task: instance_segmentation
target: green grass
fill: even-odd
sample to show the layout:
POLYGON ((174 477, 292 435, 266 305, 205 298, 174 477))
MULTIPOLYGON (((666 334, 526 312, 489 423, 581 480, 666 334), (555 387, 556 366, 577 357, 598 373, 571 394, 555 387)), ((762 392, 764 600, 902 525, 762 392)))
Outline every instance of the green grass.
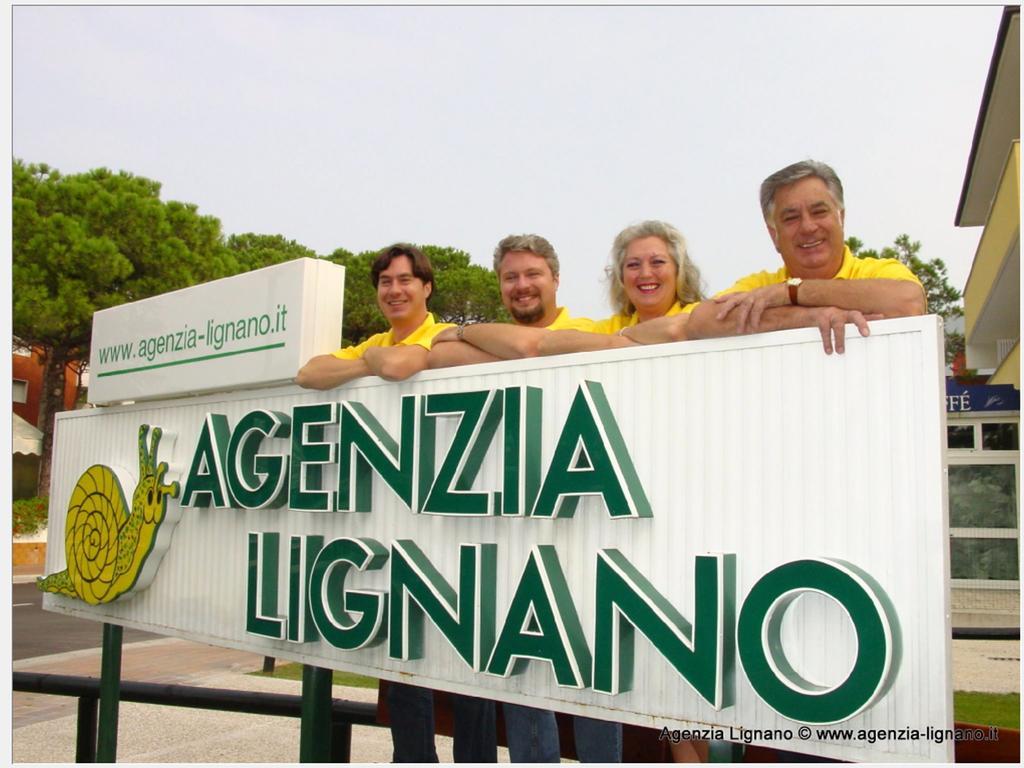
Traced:
MULTIPOLYGON (((352 673, 334 670, 332 680, 333 684, 354 687, 376 689, 378 685, 378 679, 352 673)), ((248 674, 259 676, 293 680, 302 680, 302 664, 296 663, 285 663, 276 665, 274 672, 268 674, 261 671, 256 671, 248 674)))
POLYGON ((954 721, 1010 728, 1020 730, 1020 694, 998 694, 957 691, 954 695, 954 721))

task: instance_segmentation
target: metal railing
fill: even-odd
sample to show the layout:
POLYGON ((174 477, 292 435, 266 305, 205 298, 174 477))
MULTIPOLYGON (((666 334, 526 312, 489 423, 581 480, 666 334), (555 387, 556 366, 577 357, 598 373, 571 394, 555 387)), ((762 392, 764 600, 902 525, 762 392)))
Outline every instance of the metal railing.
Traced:
MULTIPOLYGON (((120 685, 120 701, 165 705, 221 711, 290 717, 301 717, 302 696, 296 695, 121 680, 120 685)), ((12 675, 12 690, 32 693, 78 697, 78 711, 75 763, 96 763, 97 747, 97 720, 100 686, 100 678, 54 674, 14 671, 12 675)), ((330 762, 351 762, 351 725, 383 726, 376 720, 376 704, 333 699, 330 712, 330 762)))
MULTIPOLYGON (((296 695, 121 680, 119 684, 119 701, 156 704, 220 711, 303 718, 302 696, 296 695)), ((81 763, 97 762, 98 708, 102 681, 98 678, 56 674, 14 671, 12 675, 12 690, 24 692, 78 697, 78 709, 75 761, 81 763)), ((330 746, 322 761, 344 763, 351 762, 351 725, 384 726, 377 721, 377 704, 331 699, 329 722, 324 721, 330 736, 330 746)), ((1020 639, 1020 629, 1016 628, 952 628, 952 639, 1020 639)), ((740 758, 737 746, 724 741, 713 745, 711 762, 733 762, 740 758)), ((269 657, 263 665, 268 667, 269 657)))

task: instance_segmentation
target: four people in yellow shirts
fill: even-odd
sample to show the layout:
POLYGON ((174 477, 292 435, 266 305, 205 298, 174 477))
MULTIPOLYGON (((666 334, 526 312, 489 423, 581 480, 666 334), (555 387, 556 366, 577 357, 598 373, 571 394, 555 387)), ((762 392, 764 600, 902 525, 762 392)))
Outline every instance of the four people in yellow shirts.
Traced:
MULTIPOLYGON (((499 242, 493 260, 503 302, 514 322, 464 325, 438 324, 427 307, 435 288, 431 264, 416 247, 399 243, 383 250, 374 261, 371 273, 380 310, 391 328, 359 344, 311 359, 299 372, 295 381, 306 388, 331 389, 360 376, 376 375, 389 380, 402 380, 424 369, 562 353, 805 327, 819 328, 825 353, 844 352, 846 325, 851 324, 866 337, 870 320, 922 314, 927 310, 923 286, 908 268, 894 259, 856 259, 845 245, 843 188, 839 178, 827 164, 809 160, 793 164, 767 177, 759 190, 762 214, 772 242, 782 259, 783 267, 749 275, 705 301, 698 270, 689 257, 684 237, 673 225, 660 221, 645 221, 625 228, 615 239, 608 269, 609 295, 615 314, 601 321, 573 317, 556 302, 560 275, 558 258, 550 242, 537 235, 510 235, 499 242)), ((393 685, 392 724, 396 761, 435 762, 431 692, 393 685)), ((553 713, 533 708, 504 705, 511 759, 515 762, 558 762, 560 751, 553 713)), ((458 696, 455 705, 455 760, 493 763, 493 702, 458 696)), ((621 762, 621 725, 576 717, 576 740, 581 762, 621 762)), ((675 750, 677 759, 702 759, 700 745, 687 743, 675 750)))

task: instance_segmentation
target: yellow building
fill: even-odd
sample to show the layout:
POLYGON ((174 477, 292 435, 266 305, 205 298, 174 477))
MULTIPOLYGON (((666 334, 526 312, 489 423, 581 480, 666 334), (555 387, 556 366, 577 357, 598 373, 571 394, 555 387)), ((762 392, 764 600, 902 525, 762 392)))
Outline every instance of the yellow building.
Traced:
POLYGON ((1004 10, 986 83, 956 218, 956 226, 985 226, 964 292, 967 366, 983 373, 991 371, 990 384, 1010 383, 1020 389, 1019 329, 1020 325, 1020 251, 1019 234, 1020 212, 1020 88, 1019 7, 1008 7, 1004 10))
POLYGON ((951 381, 947 386, 947 448, 952 612, 954 627, 1020 627, 1019 503, 1020 273, 1020 84, 1019 7, 1006 7, 1002 16, 984 91, 956 218, 956 226, 984 226, 964 293, 966 365, 989 377, 986 385, 974 387, 951 381))

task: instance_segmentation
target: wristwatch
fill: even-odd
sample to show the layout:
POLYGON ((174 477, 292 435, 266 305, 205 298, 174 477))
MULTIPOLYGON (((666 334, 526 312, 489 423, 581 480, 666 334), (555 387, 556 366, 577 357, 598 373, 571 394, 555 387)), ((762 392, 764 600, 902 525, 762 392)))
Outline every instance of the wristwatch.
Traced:
POLYGON ((799 305, 798 296, 798 290, 803 281, 801 278, 795 277, 787 279, 786 283, 788 290, 790 303, 795 306, 799 305))

